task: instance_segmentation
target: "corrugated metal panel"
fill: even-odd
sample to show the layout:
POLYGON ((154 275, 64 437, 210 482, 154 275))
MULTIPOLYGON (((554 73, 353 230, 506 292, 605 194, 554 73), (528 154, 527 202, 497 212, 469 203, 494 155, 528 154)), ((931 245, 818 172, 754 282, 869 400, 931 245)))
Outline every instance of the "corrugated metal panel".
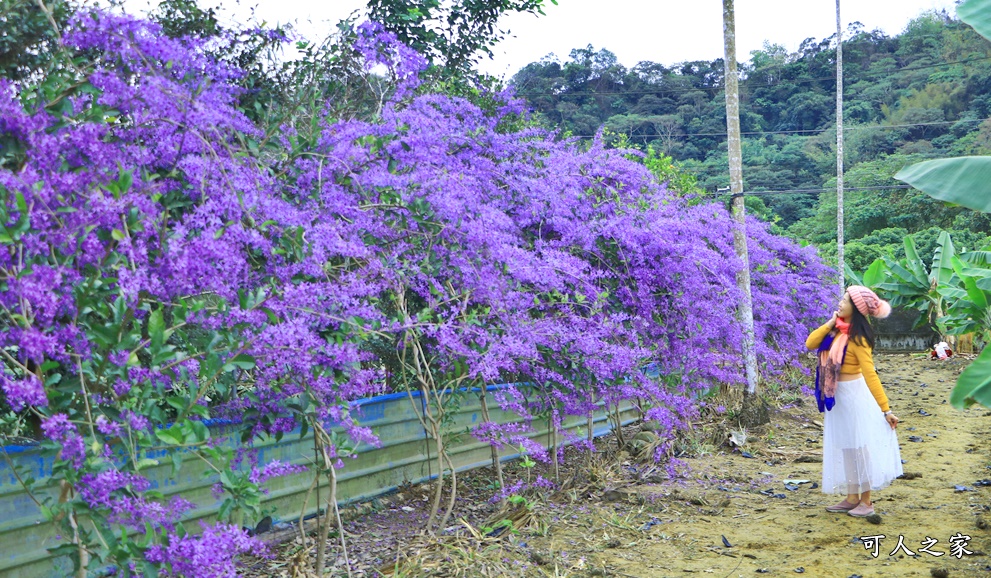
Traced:
MULTIPOLYGON (((403 483, 418 483, 437 476, 432 441, 427 438, 407 394, 392 394, 361 401, 355 414, 360 424, 371 428, 382 442, 379 447, 363 446, 358 448, 359 457, 348 461, 340 472, 338 493, 341 504, 366 500, 390 492, 403 483)), ((7 447, 7 460, 0 454, 0 578, 44 578, 66 576, 72 569, 67 558, 53 559, 45 549, 61 544, 54 524, 45 521, 38 507, 22 488, 10 464, 38 479, 50 476, 53 458, 34 449, 7 447)), ((160 460, 162 464, 141 471, 165 497, 178 494, 197 505, 188 520, 212 520, 222 503, 211 495, 211 487, 218 479, 200 459, 185 459, 181 469, 174 477, 167 449, 147 451, 146 457, 160 460)), ((454 436, 448 447, 456 468, 460 471, 491 464, 491 451, 489 446, 464 433, 466 428, 481 422, 481 405, 477 394, 467 394, 449 430, 454 436)), ((273 519, 293 520, 299 518, 313 474, 304 473, 271 480, 268 484, 269 493, 263 507, 273 510, 273 519)), ((257 451, 260 465, 278 460, 284 463, 310 465, 313 459, 313 436, 288 435, 280 441, 256 441, 251 447, 257 451)), ((487 393, 490 418, 497 423, 518 422, 516 414, 500 410, 492 394, 504 386, 492 386, 487 393)), ((235 426, 213 424, 211 434, 234 446, 240 445, 235 426)), ((566 428, 582 440, 586 437, 587 419, 574 417, 565 423, 566 428)), ((610 428, 603 411, 594 418, 594 435, 599 436, 609 432, 610 428)), ((530 437, 547 446, 550 439, 546 420, 530 437)), ((622 415, 625 424, 640 418, 636 409, 627 406, 622 415)), ((318 508, 312 495, 302 514, 313 514, 318 508)), ((504 448, 502 460, 518 457, 514 449, 504 448)), ((54 489, 48 489, 51 496, 58 497, 54 489)))

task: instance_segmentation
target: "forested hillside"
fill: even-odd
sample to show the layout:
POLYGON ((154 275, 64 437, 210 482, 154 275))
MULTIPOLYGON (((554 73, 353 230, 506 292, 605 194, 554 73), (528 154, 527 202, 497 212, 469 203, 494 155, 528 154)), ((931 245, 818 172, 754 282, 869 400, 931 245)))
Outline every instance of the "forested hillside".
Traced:
MULTIPOLYGON (((931 256, 939 228, 951 230, 959 246, 974 247, 991 232, 988 216, 939 203, 891 178, 900 168, 918 161, 951 155, 991 154, 991 45, 968 26, 944 12, 931 12, 914 19, 899 36, 890 36, 854 22, 843 36, 844 80, 846 254, 849 265, 860 269, 885 252, 898 255, 904 235, 916 232, 920 252, 931 256)), ((699 186, 712 193, 728 185, 722 60, 682 62, 670 65, 644 61, 629 69, 621 65, 610 51, 589 47, 573 50, 564 62, 549 57, 522 68, 510 81, 542 122, 574 136, 590 137, 602 127, 632 143, 672 156, 678 166, 697 176, 699 186)), ((835 36, 821 40, 808 38, 794 54, 770 42, 741 65, 741 113, 745 190, 756 194, 747 204, 794 238, 816 244, 826 258, 835 255, 835 36)))

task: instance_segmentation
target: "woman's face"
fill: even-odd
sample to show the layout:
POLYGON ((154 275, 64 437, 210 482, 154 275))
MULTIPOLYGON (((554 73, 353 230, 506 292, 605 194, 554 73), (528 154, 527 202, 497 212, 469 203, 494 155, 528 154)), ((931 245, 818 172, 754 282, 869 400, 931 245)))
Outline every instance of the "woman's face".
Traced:
POLYGON ((838 316, 846 320, 850 319, 853 313, 853 305, 848 293, 844 293, 843 298, 839 302, 837 312, 838 316))

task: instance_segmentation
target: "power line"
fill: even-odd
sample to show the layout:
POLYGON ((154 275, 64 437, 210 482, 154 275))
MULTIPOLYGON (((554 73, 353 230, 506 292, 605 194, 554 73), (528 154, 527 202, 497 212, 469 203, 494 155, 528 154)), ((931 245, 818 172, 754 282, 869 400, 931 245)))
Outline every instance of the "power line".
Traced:
MULTIPOLYGON (((815 189, 800 189, 780 190, 758 191, 745 191, 741 194, 745 196, 755 196, 785 194, 813 194, 837 191, 835 188, 817 188, 815 189)), ((844 187, 844 191, 871 191, 894 190, 904 190, 914 188, 908 185, 892 185, 890 186, 858 187, 844 187)), ((732 194, 727 191, 722 191, 712 192, 706 191, 706 195, 711 196, 729 196, 732 194)))
MULTIPOLYGON (((892 125, 856 125, 844 128, 844 132, 859 130, 884 130, 902 128, 909 128, 925 126, 940 126, 951 125, 963 122, 972 122, 979 123, 989 119, 961 119, 954 121, 937 121, 925 123, 916 123, 892 125)), ((786 134, 821 134, 835 129, 835 127, 820 129, 804 129, 773 131, 755 131, 741 132, 742 136, 779 135, 786 134)), ((667 135, 634 135, 626 133, 617 133, 632 138, 652 138, 657 141, 663 138, 683 138, 707 136, 725 137, 728 133, 690 133, 667 135)), ((569 135, 569 138, 593 138, 598 135, 569 135)))
MULTIPOLYGON (((723 85, 711 87, 690 87, 660 88, 649 90, 627 91, 567 91, 534 93, 520 89, 519 96, 527 97, 544 96, 555 96, 559 97, 572 96, 591 96, 628 95, 652 95, 675 94, 693 92, 718 91, 723 90, 723 85)), ((961 64, 991 60, 991 56, 956 61, 898 68, 892 71, 879 71, 872 73, 868 71, 859 79, 848 81, 852 84, 874 76, 889 75, 904 72, 951 66, 961 64)), ((759 88, 778 86, 784 84, 790 84, 795 85, 833 80, 834 76, 791 81, 783 81, 760 85, 759 88)), ((741 88, 751 89, 751 87, 741 84, 741 88)), ((684 75, 680 78, 689 78, 684 75)))

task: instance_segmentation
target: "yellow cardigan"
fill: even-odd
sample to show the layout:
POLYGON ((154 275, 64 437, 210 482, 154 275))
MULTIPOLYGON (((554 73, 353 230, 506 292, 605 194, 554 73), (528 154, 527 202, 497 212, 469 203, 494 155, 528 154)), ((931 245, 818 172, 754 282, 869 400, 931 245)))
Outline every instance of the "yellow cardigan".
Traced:
MULTIPOLYGON (((869 388, 877 403, 882 411, 889 411, 889 402, 876 371, 873 360, 872 349, 865 343, 861 344, 852 339, 848 343, 845 356, 841 368, 841 373, 848 374, 862 373, 869 388)), ((809 335, 806 342, 807 349, 816 350, 826 336, 832 329, 828 321, 809 335)))

